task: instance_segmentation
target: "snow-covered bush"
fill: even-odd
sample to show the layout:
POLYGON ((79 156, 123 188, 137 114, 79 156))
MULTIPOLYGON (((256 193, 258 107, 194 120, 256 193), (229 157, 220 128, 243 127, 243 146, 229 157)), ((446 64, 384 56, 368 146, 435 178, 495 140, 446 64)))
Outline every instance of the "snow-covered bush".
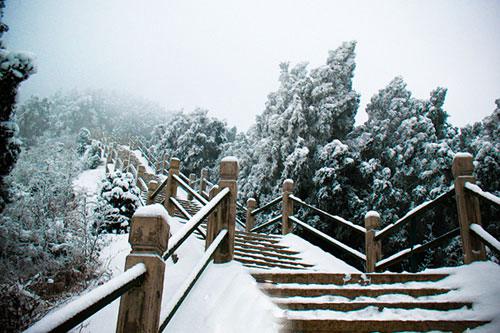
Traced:
POLYGON ((91 145, 89 146, 88 147, 83 156, 83 165, 84 169, 96 169, 101 163, 101 151, 99 147, 99 142, 95 140, 93 140, 91 145))
POLYGON ((93 233, 91 212, 88 202, 74 194, 72 182, 80 167, 80 162, 76 153, 74 136, 55 139, 46 139, 28 150, 22 152, 16 166, 8 179, 11 189, 12 203, 8 204, 0 217, 0 289, 2 293, 0 307, 5 310, 0 313, 0 322, 15 324, 16 330, 26 326, 32 314, 41 313, 50 306, 65 292, 83 287, 88 280, 93 277, 96 268, 99 249, 98 235, 93 233))
POLYGON ((128 172, 115 171, 117 172, 108 173, 103 182, 100 194, 98 198, 98 204, 96 208, 96 212, 98 217, 94 224, 95 228, 100 232, 104 231, 107 232, 120 233, 129 231, 130 220, 133 214, 140 204, 139 197, 140 194, 139 189, 135 184, 134 176, 128 172))
POLYGON ((77 151, 79 155, 83 155, 89 146, 92 144, 91 135, 90 131, 86 128, 81 128, 78 135, 77 140, 77 151))

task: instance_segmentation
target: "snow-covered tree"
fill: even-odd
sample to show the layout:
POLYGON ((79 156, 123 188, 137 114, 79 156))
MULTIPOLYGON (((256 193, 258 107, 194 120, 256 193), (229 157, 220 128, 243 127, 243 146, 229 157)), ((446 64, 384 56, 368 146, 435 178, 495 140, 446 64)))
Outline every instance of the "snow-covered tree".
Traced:
POLYGON ((127 172, 116 171, 108 174, 103 181, 99 197, 98 198, 98 204, 95 210, 98 216, 94 224, 95 228, 99 231, 103 231, 117 233, 125 232, 129 230, 131 218, 133 214, 140 204, 139 197, 140 193, 139 188, 135 186, 135 181, 133 175, 127 172))
POLYGON ((5 5, 4 0, 0 0, 0 211, 4 208, 7 198, 7 190, 4 178, 10 173, 16 162, 20 151, 20 142, 16 137, 18 130, 14 115, 14 107, 16 102, 17 90, 19 85, 35 72, 35 68, 33 64, 31 56, 25 53, 9 51, 5 48, 2 38, 4 33, 8 31, 8 26, 2 22, 3 12, 5 5))
POLYGON ((92 143, 88 147, 85 152, 82 158, 83 162, 83 165, 84 169, 96 169, 101 163, 101 150, 99 146, 99 142, 96 140, 92 140, 92 143))
POLYGON ((88 129, 84 127, 80 129, 77 139, 77 150, 78 154, 83 155, 92 142, 91 138, 91 134, 89 130, 88 129))
POLYGON ((151 140, 151 149, 159 156, 165 155, 167 158, 176 157, 182 161, 181 167, 186 174, 192 172, 199 173, 203 167, 213 168, 215 164, 222 152, 222 149, 227 142, 234 140, 237 130, 228 128, 225 122, 212 117, 208 117, 207 110, 198 109, 189 114, 181 113, 176 114, 167 124, 157 126, 151 140))

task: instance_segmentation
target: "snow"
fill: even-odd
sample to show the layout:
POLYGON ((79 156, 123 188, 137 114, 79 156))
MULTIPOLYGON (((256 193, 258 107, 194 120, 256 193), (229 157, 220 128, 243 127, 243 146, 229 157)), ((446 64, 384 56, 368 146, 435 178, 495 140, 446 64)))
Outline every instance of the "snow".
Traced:
POLYGON ((229 191, 229 188, 225 188, 217 194, 209 203, 201 208, 184 226, 181 232, 176 233, 170 238, 169 243, 169 250, 178 246, 180 241, 181 243, 183 239, 189 231, 194 229, 196 224, 198 224, 203 218, 207 216, 208 212, 214 208, 222 199, 229 191))
POLYGON ((52 312, 27 330, 25 331, 26 333, 49 332, 65 321, 71 318, 98 301, 109 295, 113 292, 146 272, 146 267, 143 263, 139 263, 106 283, 79 297, 70 303, 64 306, 60 309, 52 312))
POLYGON ((81 173, 73 182, 73 187, 76 192, 84 193, 88 195, 88 196, 92 196, 96 194, 98 190, 102 180, 105 176, 105 166, 98 166, 96 169, 86 170, 81 173))
POLYGON ((498 205, 500 205, 500 198, 494 195, 489 192, 483 191, 478 185, 470 183, 471 182, 466 182, 464 186, 468 189, 489 200, 498 205))
POLYGON ((309 270, 329 272, 344 272, 359 273, 359 270, 349 265, 343 261, 324 251, 318 247, 313 245, 299 236, 290 233, 283 237, 280 243, 300 252, 298 256, 302 258, 304 262, 315 265, 309 270))
POLYGON ((151 174, 155 174, 155 172, 153 168, 151 167, 146 159, 142 154, 140 150, 133 150, 132 153, 134 153, 134 154, 138 160, 139 160, 140 164, 145 166, 145 170, 146 172, 151 174))
POLYGON ((234 162, 238 163, 238 158, 234 156, 226 156, 228 157, 224 157, 221 161, 222 162, 234 162))
POLYGON ((473 158, 473 156, 469 153, 463 152, 459 152, 454 155, 456 159, 457 158, 473 158))
MULTIPOLYGON (((165 331, 180 332, 276 332, 280 329, 275 317, 282 313, 259 289, 255 281, 240 263, 234 261, 226 264, 213 264, 209 265, 174 316, 165 331)), ((199 240, 195 236, 191 236, 185 241, 185 245, 176 250, 179 260, 175 265, 169 258, 165 272, 164 289, 162 299, 162 310, 166 307, 180 288, 204 253, 204 242, 199 240)), ((100 333, 115 332, 119 303, 119 299, 115 301, 95 314, 71 332, 85 332, 100 333)), ((119 274, 123 269, 126 255, 131 251, 127 241, 127 235, 110 235, 112 242, 101 253, 101 257, 113 275, 119 274)), ((184 226, 180 219, 172 217, 171 231, 174 235, 180 232, 184 226)))
POLYGON ((380 218, 380 214, 378 212, 374 211, 368 211, 365 216, 367 218, 373 217, 378 218, 380 218))
MULTIPOLYGON (((407 287, 412 288, 447 288, 452 290, 445 294, 418 298, 418 301, 458 302, 463 301, 473 301, 473 309, 464 308, 452 311, 442 311, 419 309, 402 309, 384 308, 380 311, 378 307, 368 307, 362 310, 347 312, 322 310, 304 311, 297 311, 289 310, 285 312, 286 318, 304 318, 356 320, 364 319, 379 320, 393 320, 409 318, 413 320, 436 320, 440 319, 453 320, 491 320, 491 323, 471 330, 470 332, 479 333, 496 333, 500 331, 500 285, 497 281, 500 277, 500 266, 491 262, 477 262, 459 267, 448 268, 430 269, 421 273, 442 273, 451 274, 447 278, 434 282, 416 282, 396 284, 382 284, 370 289, 397 288, 407 287)), ((371 301, 386 302, 416 302, 416 298, 401 294, 390 294, 377 297, 358 297, 353 299, 337 296, 278 298, 278 302, 290 301, 295 302, 367 302, 371 301)), ((354 284, 348 284, 349 289, 357 286, 354 284)), ((343 288, 346 286, 335 286, 331 288, 343 288)), ((328 287, 324 285, 317 285, 322 288, 328 287)), ((286 284, 287 288, 293 284, 286 284)))
POLYGON ((164 207, 163 205, 157 203, 151 205, 143 206, 139 207, 134 214, 134 216, 139 217, 151 217, 160 216, 170 224, 173 220, 173 219, 168 213, 164 207))
POLYGON ((493 246, 496 251, 500 252, 500 241, 499 241, 486 231, 483 229, 481 225, 475 224, 470 224, 470 229, 474 231, 476 233, 482 238, 486 240, 489 244, 484 244, 488 246, 493 246))

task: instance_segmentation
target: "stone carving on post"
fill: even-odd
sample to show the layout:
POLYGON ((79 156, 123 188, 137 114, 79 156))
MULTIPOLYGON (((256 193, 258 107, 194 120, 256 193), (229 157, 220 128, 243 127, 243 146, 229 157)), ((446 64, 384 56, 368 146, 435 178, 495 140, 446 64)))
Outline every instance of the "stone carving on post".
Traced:
MULTIPOLYGON (((209 215, 207 223, 207 233, 205 245, 206 250, 211 244, 217 235, 216 233, 220 229, 219 227, 221 214, 218 213, 219 209, 220 208, 217 208, 209 215)), ((209 193, 209 200, 211 200, 218 194, 219 190, 219 186, 215 184, 211 189, 209 193)))
POLYGON ((173 175, 179 175, 180 160, 176 158, 172 158, 170 162, 170 167, 166 186, 165 191, 165 198, 164 205, 170 215, 174 216, 175 206, 171 201, 170 198, 173 197, 175 198, 177 194, 177 189, 178 185, 176 181, 174 180, 173 175))
MULTIPOLYGON (((192 189, 194 185, 196 180, 196 175, 193 173, 192 172, 189 176, 189 185, 192 189)), ((187 198, 187 200, 192 201, 193 199, 193 195, 190 193, 188 193, 187 198)))
POLYGON ((255 217, 250 213, 256 208, 257 204, 256 200, 253 198, 249 198, 247 201, 246 221, 245 227, 245 231, 247 232, 251 232, 251 230, 254 226, 255 222, 255 217))
POLYGON ((366 231, 365 236, 365 243, 366 265, 366 272, 368 273, 375 272, 376 264, 381 258, 382 255, 381 250, 381 241, 375 241, 374 237, 376 232, 380 228, 381 222, 380 215, 375 211, 369 211, 365 216, 365 227, 366 231))
POLYGON ((147 205, 153 204, 154 202, 154 198, 152 198, 152 194, 155 192, 158 187, 158 182, 154 180, 151 180, 148 185, 147 200, 147 205))
POLYGON ((293 194, 294 182, 290 179, 286 179, 283 183, 283 188, 282 186, 283 191, 282 208, 282 234, 285 235, 293 231, 293 224, 290 220, 289 217, 293 215, 293 201, 288 197, 293 194))
POLYGON ((142 284, 130 290, 121 297, 116 333, 139 332, 158 332, 165 267, 165 263, 161 257, 162 253, 167 249, 169 236, 168 215, 160 204, 139 208, 132 218, 131 230, 129 236, 129 241, 133 251, 126 257, 125 270, 130 268, 139 263, 143 263, 148 271, 142 284))
POLYGON ((236 220, 237 181, 239 170, 238 160, 234 157, 227 157, 222 160, 220 166, 220 174, 219 189, 221 190, 227 187, 230 191, 226 199, 221 202, 218 211, 220 215, 220 223, 217 228, 215 235, 222 229, 228 229, 228 234, 217 250, 214 255, 214 263, 223 263, 231 261, 234 255, 235 224, 236 220))
POLYGON ((474 233, 471 233, 469 228, 471 224, 476 224, 481 225, 481 218, 479 200, 465 190, 464 186, 466 182, 475 184, 475 178, 473 175, 473 158, 471 154, 465 153, 457 153, 453 160, 452 171, 455 179, 454 180, 455 195, 463 249, 464 255, 464 263, 468 264, 474 261, 486 259, 484 244, 480 241, 474 233))

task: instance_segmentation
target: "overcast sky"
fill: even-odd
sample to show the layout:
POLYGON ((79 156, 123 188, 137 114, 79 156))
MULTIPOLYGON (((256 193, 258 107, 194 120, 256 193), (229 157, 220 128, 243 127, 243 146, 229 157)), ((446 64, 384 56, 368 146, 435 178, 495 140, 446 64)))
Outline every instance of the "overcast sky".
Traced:
POLYGON ((5 35, 8 49, 30 51, 36 55, 38 72, 21 86, 21 98, 34 94, 45 96, 57 91, 75 88, 101 88, 134 93, 160 103, 168 109, 182 109, 189 111, 198 106, 210 109, 212 115, 223 118, 240 129, 247 129, 264 107, 267 94, 278 87, 279 63, 308 61, 313 68, 325 63, 329 51, 347 40, 358 40, 354 87, 362 96, 357 119, 359 123, 366 119, 364 109, 371 96, 386 85, 394 76, 402 75, 416 97, 426 98, 436 85, 449 88, 445 106, 453 124, 460 126, 480 120, 493 111, 495 99, 500 97, 500 1, 401 1, 299 1, 283 0, 221 1, 153 0, 145 1, 101 0, 7 0, 5 19, 11 30, 5 35))

